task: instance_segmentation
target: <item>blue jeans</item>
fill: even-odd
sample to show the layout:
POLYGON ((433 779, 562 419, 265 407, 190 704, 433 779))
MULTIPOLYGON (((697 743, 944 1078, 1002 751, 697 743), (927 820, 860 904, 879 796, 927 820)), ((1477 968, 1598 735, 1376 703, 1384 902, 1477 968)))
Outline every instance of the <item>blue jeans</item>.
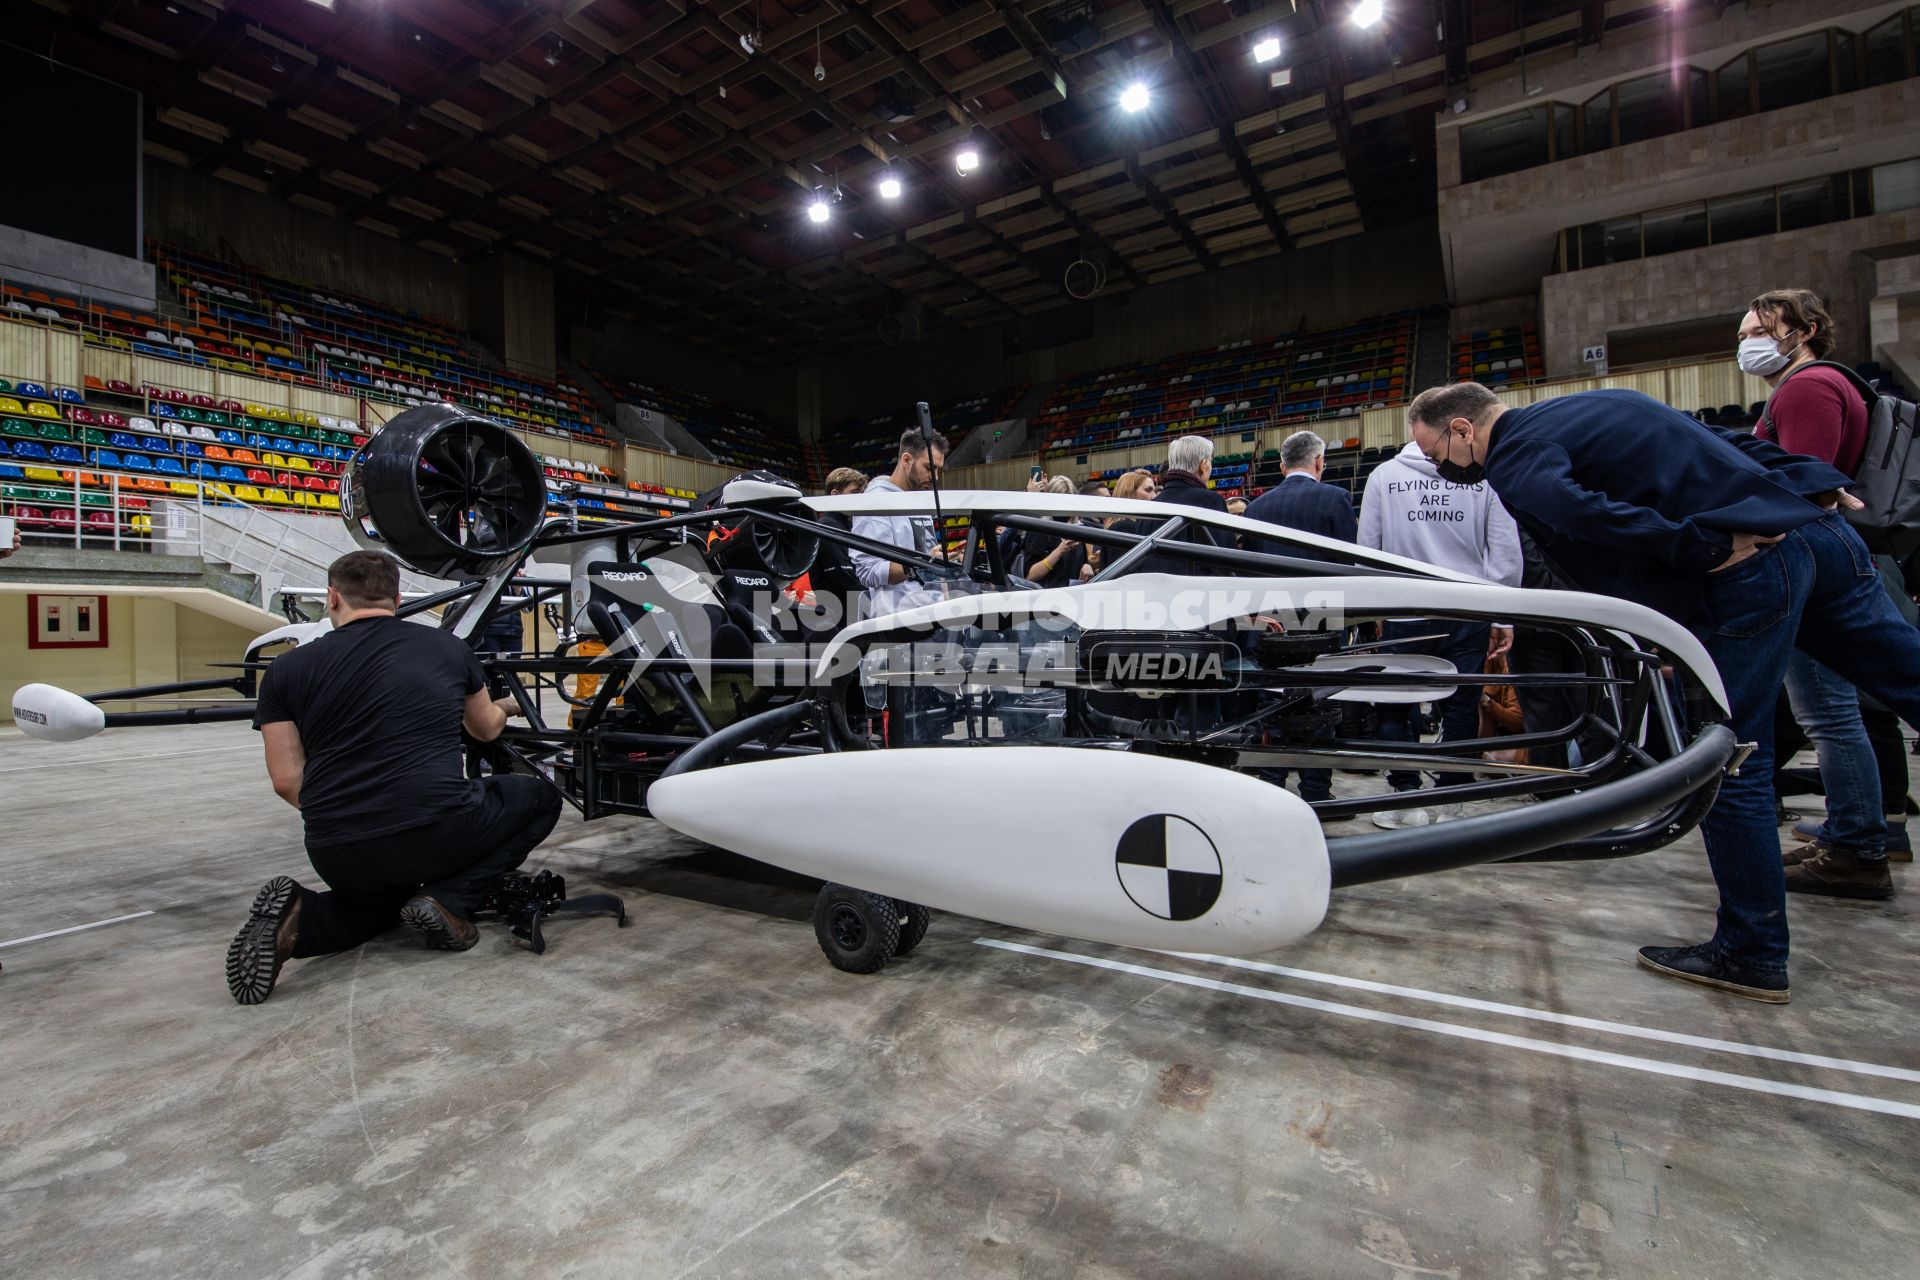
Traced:
POLYGON ((1795 646, 1886 704, 1910 724, 1920 723, 1920 630, 1904 621, 1882 588, 1870 553, 1842 516, 1831 513, 1796 530, 1736 566, 1702 578, 1702 591, 1709 620, 1697 628, 1725 683, 1736 737, 1758 745, 1736 776, 1725 778, 1701 828, 1720 899, 1714 942, 1731 961, 1757 969, 1785 972, 1789 948, 1784 875, 1772 793, 1773 710, 1795 646))
MULTIPOLYGON (((1448 659, 1462 675, 1483 672, 1490 628, 1488 623, 1472 622, 1451 625, 1445 622, 1389 622, 1383 624, 1382 641, 1448 630, 1444 638, 1415 644, 1392 646, 1386 653, 1419 653, 1448 659)), ((1478 737, 1480 690, 1479 686, 1460 686, 1451 694, 1432 703, 1441 721, 1440 742, 1468 740, 1478 737)), ((1377 737, 1383 741, 1411 742, 1416 738, 1409 725, 1410 705, 1381 705, 1377 712, 1377 737)), ((1389 784, 1395 791, 1418 790, 1423 782, 1419 771, 1395 770, 1387 774, 1389 784)), ((1445 773, 1437 776, 1438 785, 1444 786, 1472 781, 1470 773, 1445 773)))
POLYGON ((1856 688, 1802 651, 1789 658, 1784 685, 1795 719, 1815 746, 1828 813, 1819 831, 1823 841, 1868 861, 1885 858, 1886 833, 1878 763, 1863 722, 1856 688))

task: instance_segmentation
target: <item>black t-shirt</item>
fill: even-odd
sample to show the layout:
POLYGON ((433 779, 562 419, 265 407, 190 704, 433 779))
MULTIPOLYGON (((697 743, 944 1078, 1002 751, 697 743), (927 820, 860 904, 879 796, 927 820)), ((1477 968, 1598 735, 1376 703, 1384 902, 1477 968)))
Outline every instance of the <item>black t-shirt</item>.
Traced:
POLYGON ((478 784, 465 778, 461 731, 465 698, 486 686, 483 670, 469 645, 447 632, 387 615, 360 619, 276 658, 264 672, 253 727, 290 720, 298 730, 306 760, 299 800, 309 846, 346 843, 424 825, 479 803, 478 784))
POLYGON ((1034 530, 1026 533, 1023 542, 1026 576, 1042 588, 1049 588, 1072 585, 1078 581, 1079 570, 1085 562, 1085 547, 1077 542, 1058 557, 1052 572, 1042 576, 1036 576, 1039 564, 1058 547, 1062 539, 1073 536, 1071 527, 1063 521, 1058 532, 1034 530))

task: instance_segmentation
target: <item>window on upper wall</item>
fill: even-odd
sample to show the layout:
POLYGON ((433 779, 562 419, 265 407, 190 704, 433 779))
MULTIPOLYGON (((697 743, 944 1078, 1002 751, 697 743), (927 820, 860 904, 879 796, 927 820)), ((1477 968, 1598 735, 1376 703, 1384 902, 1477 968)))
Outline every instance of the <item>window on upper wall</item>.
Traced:
POLYGON ((1712 122, 1711 103, 1711 80, 1706 70, 1690 66, 1687 70, 1687 116, 1686 127, 1692 128, 1701 126, 1712 122))
POLYGON ((1775 193, 1770 189, 1764 192, 1748 193, 1708 202, 1708 218, 1711 243, 1718 244, 1773 233, 1776 229, 1775 193))
POLYGON ((1896 82, 1912 73, 1908 32, 1908 15, 1898 14, 1867 31, 1864 38, 1864 67, 1866 84, 1873 86, 1896 82))
POLYGON ((1616 111, 1616 143, 1622 145, 1662 136, 1678 130, 1679 113, 1672 78, 1663 72, 1623 83, 1613 89, 1616 111))
POLYGON ((1780 230, 1785 231, 1821 225, 1845 219, 1849 216, 1848 185, 1843 174, 1780 186, 1779 190, 1780 230))
POLYGON ((1640 221, 1637 216, 1584 225, 1579 230, 1578 243, 1580 264, 1584 269, 1641 258, 1640 221))
POLYGON ((1747 115, 1751 112, 1751 55, 1743 54, 1715 71, 1716 102, 1715 113, 1716 119, 1724 121, 1747 115))
POLYGON ((1828 32, 1820 31, 1795 39, 1761 47, 1754 52, 1754 73, 1757 81, 1759 111, 1770 111, 1830 96, 1832 89, 1828 32))
POLYGON ((1836 29, 1832 34, 1832 56, 1833 74, 1832 91, 1836 94, 1850 92, 1860 87, 1855 37, 1851 33, 1836 29))
POLYGON ((1541 106, 1464 127, 1460 130, 1462 181, 1471 182, 1514 172, 1545 163, 1549 158, 1547 107, 1541 106))
POLYGON ((1611 120, 1611 91, 1604 91, 1585 103, 1582 108, 1583 124, 1583 154, 1599 151, 1613 146, 1611 120))
POLYGON ((1708 242, 1706 205, 1698 204, 1647 213, 1642 219, 1643 254, 1648 257, 1702 247, 1708 242))
POLYGON ((1878 214, 1920 207, 1920 158, 1878 166, 1871 170, 1872 212, 1878 214))

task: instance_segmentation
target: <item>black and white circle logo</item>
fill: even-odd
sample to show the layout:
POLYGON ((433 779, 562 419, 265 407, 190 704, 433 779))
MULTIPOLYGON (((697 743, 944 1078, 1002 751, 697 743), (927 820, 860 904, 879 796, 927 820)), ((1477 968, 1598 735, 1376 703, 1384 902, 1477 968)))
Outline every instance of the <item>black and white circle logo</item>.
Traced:
POLYGON ((1192 822, 1174 815, 1156 814, 1136 820, 1121 834, 1116 853, 1117 872, 1124 891, 1137 906, 1156 917, 1177 921, 1192 920, 1205 914, 1218 899, 1223 877, 1220 856, 1208 835, 1192 822))

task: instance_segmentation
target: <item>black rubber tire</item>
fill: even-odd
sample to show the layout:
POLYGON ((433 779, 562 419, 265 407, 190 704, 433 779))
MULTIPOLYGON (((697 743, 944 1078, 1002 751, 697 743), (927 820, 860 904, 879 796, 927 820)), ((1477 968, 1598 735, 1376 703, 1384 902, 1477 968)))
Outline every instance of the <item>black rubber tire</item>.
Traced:
POLYGON ((485 578, 516 560, 539 533, 545 518, 546 488, 540 464, 528 446, 497 422, 447 404, 408 408, 382 427, 349 461, 342 485, 342 517, 356 542, 369 549, 389 552, 418 574, 445 579, 485 578))
POLYGON ((899 942, 901 918, 899 907, 892 898, 830 883, 823 886, 816 899, 813 918, 817 941, 831 964, 845 972, 865 974, 879 972, 894 955, 899 942))
POLYGON ((895 957, 909 955, 925 937, 931 922, 931 911, 926 906, 902 900, 896 900, 902 920, 897 944, 894 953, 895 957))

